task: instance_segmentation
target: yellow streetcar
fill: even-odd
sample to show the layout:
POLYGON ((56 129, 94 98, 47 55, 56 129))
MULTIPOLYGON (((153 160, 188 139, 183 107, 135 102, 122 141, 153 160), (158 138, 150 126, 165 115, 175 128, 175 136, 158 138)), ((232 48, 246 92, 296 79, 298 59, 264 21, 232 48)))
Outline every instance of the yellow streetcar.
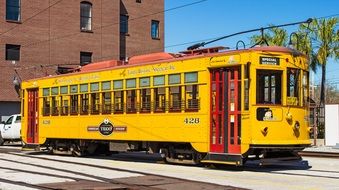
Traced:
POLYGON ((34 79, 22 82, 22 138, 27 146, 36 147, 45 146, 52 152, 77 155, 126 151, 145 151, 159 153, 169 162, 184 163, 216 163, 241 165, 248 159, 259 159, 294 155, 295 151, 301 150, 310 145, 308 114, 309 64, 306 56, 295 50, 286 47, 267 46, 239 50, 227 51, 222 47, 188 50, 179 54, 157 53, 132 57, 127 63, 113 60, 90 64, 73 73, 34 79))

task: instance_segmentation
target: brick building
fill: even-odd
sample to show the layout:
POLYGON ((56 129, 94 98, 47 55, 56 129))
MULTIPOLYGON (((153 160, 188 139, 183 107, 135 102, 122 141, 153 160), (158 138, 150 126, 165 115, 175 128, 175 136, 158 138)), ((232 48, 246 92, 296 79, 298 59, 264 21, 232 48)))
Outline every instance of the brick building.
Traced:
POLYGON ((132 56, 154 52, 164 51, 164 4, 164 0, 48 0, 5 0, 0 2, 0 52, 0 117, 20 112, 20 102, 13 83, 14 79, 23 80, 55 74, 58 67, 73 67, 103 60, 116 59, 122 60, 132 56))

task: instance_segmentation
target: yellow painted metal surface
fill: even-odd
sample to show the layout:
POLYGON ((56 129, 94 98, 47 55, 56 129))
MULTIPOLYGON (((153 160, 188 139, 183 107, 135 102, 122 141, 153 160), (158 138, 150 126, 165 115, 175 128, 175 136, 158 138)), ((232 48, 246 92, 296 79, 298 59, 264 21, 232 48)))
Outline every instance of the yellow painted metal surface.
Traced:
MULTIPOLYGON (((189 142, 198 152, 209 152, 210 144, 210 74, 209 69, 244 65, 248 64, 250 68, 249 97, 249 109, 245 110, 242 104, 241 127, 241 153, 246 153, 251 145, 288 145, 309 144, 309 137, 307 115, 307 108, 302 104, 296 107, 295 99, 286 97, 286 67, 299 68, 306 71, 308 67, 306 59, 301 56, 293 56, 289 54, 278 52, 256 51, 237 51, 226 53, 214 54, 206 56, 196 56, 151 64, 123 66, 101 71, 84 73, 78 73, 62 75, 30 80, 22 83, 23 90, 34 88, 39 88, 39 143, 43 144, 47 138, 70 139, 120 140, 125 141, 189 142), (169 85, 169 75, 180 73, 180 85, 184 91, 185 85, 185 72, 198 72, 198 82, 192 84, 198 85, 200 105, 198 111, 193 112, 187 111, 158 113, 154 112, 146 113, 138 112, 134 113, 86 115, 73 115, 43 116, 43 89, 48 88, 118 80, 123 80, 124 91, 138 88, 126 89, 126 79, 138 79, 146 77, 165 75, 166 99, 170 98, 168 88, 175 85, 169 85), (256 105, 256 75, 257 69, 268 70, 282 70, 282 105, 256 105), (102 135, 97 129, 105 120, 109 120, 116 129, 111 135, 102 135), (259 107, 269 107, 272 111, 274 116, 259 122, 256 116, 259 107), (263 65, 258 62, 260 56, 272 56, 280 58, 280 65, 263 65), (300 129, 294 129, 296 121, 300 124, 300 129), (291 120, 285 119, 288 114, 293 115, 291 120), (266 128, 266 133, 262 131, 266 128)), ((28 101, 24 101, 22 125, 22 140, 27 143, 27 113, 28 101)), ((69 95, 63 95, 59 93, 56 97, 64 96, 66 101, 70 101, 69 95)), ((137 98, 139 102, 141 94, 138 90, 137 98)), ((150 89, 155 88, 151 79, 150 89)), ((181 96, 186 99, 188 96, 182 92, 181 96)), ((136 87, 139 87, 139 80, 136 80, 136 87)), ((155 96, 152 90, 151 99, 155 96)), ((101 86, 97 93, 101 92, 101 86)), ((27 93, 25 93, 25 99, 27 99, 27 93)), ((103 98, 97 100, 102 102, 103 98)), ((245 97, 241 97, 243 102, 245 97)), ((56 103, 61 105, 60 101, 56 103)))

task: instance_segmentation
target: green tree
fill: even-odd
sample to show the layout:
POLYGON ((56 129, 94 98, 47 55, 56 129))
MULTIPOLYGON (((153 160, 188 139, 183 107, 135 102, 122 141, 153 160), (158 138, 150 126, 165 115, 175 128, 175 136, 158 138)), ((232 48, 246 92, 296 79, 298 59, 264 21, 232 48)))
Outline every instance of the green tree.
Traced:
MULTIPOLYGON (((291 35, 291 41, 299 45, 294 45, 294 49, 295 48, 309 56, 310 62, 310 66, 312 70, 316 71, 317 66, 321 66, 322 76, 321 82, 320 99, 320 105, 324 107, 325 101, 325 92, 326 70, 326 65, 328 58, 333 57, 337 60, 339 57, 339 32, 337 28, 338 26, 338 17, 333 18, 325 19, 315 19, 309 24, 303 24, 299 25, 299 28, 295 35, 291 35)), ((268 32, 264 33, 263 37, 268 43, 270 45, 287 46, 287 33, 285 29, 279 28, 273 28, 268 30, 268 32)), ((250 38, 253 44, 258 43, 262 44, 263 40, 261 35, 255 35, 250 38)))
POLYGON ((270 46, 274 45, 279 46, 286 46, 287 44, 287 39, 288 37, 287 32, 285 29, 281 28, 272 28, 265 32, 264 30, 264 34, 263 37, 260 35, 253 35, 250 39, 252 44, 254 44, 259 43, 260 45, 264 43, 264 39, 270 46))
POLYGON ((339 57, 339 33, 337 28, 338 24, 338 17, 333 18, 325 19, 316 20, 318 19, 313 20, 309 27, 310 33, 310 38, 312 42, 313 48, 312 52, 309 53, 311 60, 311 65, 319 65, 321 68, 321 79, 320 100, 320 105, 323 106, 325 105, 325 90, 326 72, 326 68, 327 60, 331 57, 335 58, 337 61, 339 57))

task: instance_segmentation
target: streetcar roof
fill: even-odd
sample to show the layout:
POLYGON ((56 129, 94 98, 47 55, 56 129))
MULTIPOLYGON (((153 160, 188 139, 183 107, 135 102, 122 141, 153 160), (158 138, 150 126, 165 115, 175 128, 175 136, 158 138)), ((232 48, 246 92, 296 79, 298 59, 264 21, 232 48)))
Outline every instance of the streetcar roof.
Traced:
POLYGON ((169 62, 200 58, 203 57, 209 57, 218 55, 226 55, 238 53, 251 52, 255 51, 270 52, 276 52, 288 54, 293 54, 293 56, 300 56, 307 57, 304 54, 296 50, 290 48, 278 46, 263 46, 250 48, 246 49, 237 50, 233 50, 219 51, 227 49, 221 46, 216 47, 206 48, 195 50, 182 51, 178 54, 169 53, 163 52, 152 53, 143 55, 139 55, 131 57, 128 62, 125 62, 117 60, 108 60, 99 62, 95 62, 79 68, 74 69, 75 72, 65 74, 57 75, 52 75, 33 79, 25 80, 28 81, 35 80, 52 78, 56 78, 62 76, 69 76, 86 73, 96 72, 108 70, 113 69, 118 69, 131 67, 148 65, 169 62))

